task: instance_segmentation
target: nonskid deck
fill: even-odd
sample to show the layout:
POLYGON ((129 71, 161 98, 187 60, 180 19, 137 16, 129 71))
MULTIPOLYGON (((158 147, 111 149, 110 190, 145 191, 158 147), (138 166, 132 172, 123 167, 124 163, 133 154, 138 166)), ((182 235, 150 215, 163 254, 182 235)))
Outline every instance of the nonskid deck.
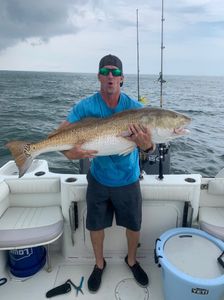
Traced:
MULTIPOLYGON (((35 300, 42 300, 46 299, 46 292, 55 287, 65 283, 69 278, 77 285, 79 285, 81 277, 84 276, 83 290, 84 294, 79 293, 78 298, 85 300, 89 299, 106 300, 104 299, 113 300, 164 300, 163 296, 161 270, 154 262, 152 257, 142 259, 138 259, 149 277, 150 283, 148 288, 143 288, 136 284, 130 271, 124 262, 123 258, 119 258, 115 260, 111 260, 110 258, 106 258, 107 264, 100 289, 97 293, 93 294, 88 291, 87 281, 92 271, 95 262, 92 259, 88 261, 78 261, 65 260, 60 253, 52 253, 52 270, 49 274, 45 267, 36 274, 27 280, 16 278, 10 275, 6 284, 1 287, 1 300, 15 299, 20 300, 30 299, 35 300)), ((74 287, 70 292, 66 294, 57 296, 55 299, 60 300, 64 299, 71 300, 77 295, 74 287)))

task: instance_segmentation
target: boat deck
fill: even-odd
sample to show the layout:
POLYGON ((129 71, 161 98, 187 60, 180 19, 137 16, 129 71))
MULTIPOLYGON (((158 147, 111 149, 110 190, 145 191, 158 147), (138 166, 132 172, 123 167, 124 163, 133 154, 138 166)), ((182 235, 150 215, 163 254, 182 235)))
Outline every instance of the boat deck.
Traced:
MULTIPOLYGON (((149 276, 150 284, 148 288, 143 288, 136 284, 130 271, 124 262, 122 258, 112 262, 107 258, 107 265, 104 273, 100 290, 94 294, 89 292, 87 285, 87 281, 93 269, 93 261, 76 263, 65 260, 58 253, 53 255, 52 260, 52 272, 46 272, 46 266, 32 277, 27 280, 16 278, 9 274, 11 278, 8 277, 7 283, 1 287, 1 300, 15 299, 20 300, 28 299, 37 300, 46 299, 46 292, 51 289, 64 283, 70 278, 76 285, 79 285, 82 276, 84 276, 83 288, 82 288, 84 295, 80 293, 78 295, 79 298, 84 300, 89 299, 96 299, 137 300, 164 300, 162 288, 162 282, 161 278, 162 274, 162 270, 155 264, 152 257, 141 259, 139 261, 149 276)), ((63 299, 72 300, 76 295, 76 290, 72 287, 71 291, 66 294, 57 296, 56 299, 59 300, 63 299)))
MULTIPOLYGON (((85 224, 86 216, 86 191, 87 183, 85 175, 56 174, 50 173, 46 161, 35 161, 32 172, 19 179, 14 173, 16 171, 14 162, 10 162, 0 169, 0 216, 3 220, 4 212, 16 208, 25 207, 29 209, 45 207, 59 207, 63 221, 63 233, 57 231, 57 235, 55 239, 48 238, 40 243, 35 239, 24 246, 23 239, 28 236, 21 236, 16 245, 12 247, 4 242, 3 237, 11 237, 10 243, 15 241, 12 235, 14 229, 12 219, 7 219, 6 226, 1 228, 3 233, 7 230, 6 234, 1 235, 2 243, 0 254, 0 278, 7 277, 7 283, 0 286, 0 300, 23 300, 27 299, 38 300, 46 299, 46 293, 50 290, 65 283, 69 278, 78 286, 83 275, 84 278, 83 288, 84 296, 80 292, 77 298, 81 299, 114 300, 166 300, 163 291, 163 277, 165 273, 164 268, 159 268, 154 261, 154 254, 155 242, 159 237, 164 244, 168 237, 162 235, 170 229, 174 230, 180 227, 200 228, 200 224, 208 223, 212 229, 217 225, 217 215, 224 213, 223 201, 224 189, 224 177, 210 178, 201 178, 200 174, 190 174, 166 175, 162 181, 158 180, 157 176, 146 174, 140 183, 143 199, 142 207, 143 218, 137 258, 149 277, 150 283, 148 288, 141 288, 134 280, 131 272, 124 261, 127 251, 127 247, 124 228, 117 226, 114 222, 112 227, 105 229, 104 253, 107 264, 99 291, 95 294, 88 292, 87 282, 95 263, 90 236, 85 224), (39 246, 50 244, 50 252, 52 271, 47 273, 46 266, 30 278, 19 279, 12 276, 9 271, 5 269, 6 261, 6 251, 10 249, 20 249, 39 246)), ((223 268, 218 266, 219 271, 217 281, 221 282, 219 292, 223 299, 214 296, 217 292, 217 288, 201 288, 201 282, 194 292, 209 292, 212 296, 207 300, 224 300, 223 278, 223 268)), ((172 290, 172 295, 166 299, 177 300, 173 296, 175 288, 179 288, 177 298, 189 300, 187 292, 182 291, 182 286, 173 278, 172 285, 166 288, 166 295, 172 290)), ((219 217, 219 225, 221 237, 219 249, 219 254, 213 254, 214 262, 214 268, 217 269, 217 258, 224 249, 223 242, 223 218, 219 217)), ((76 290, 71 286, 71 291, 67 294, 56 296, 56 300, 76 298, 76 290)), ((50 219, 49 214, 44 214, 39 225, 45 229, 40 232, 46 233, 46 220, 50 219)), ((188 249, 188 245, 182 241, 179 248, 174 245, 177 254, 183 253, 182 249, 188 249)), ((200 254, 205 248, 199 245, 195 252, 200 254)), ((57 216, 53 219, 52 224, 58 224, 57 216)), ((204 258, 201 269, 205 270, 204 258)), ((192 299, 200 299, 202 295, 196 298, 194 294, 192 299)), ((35 225, 33 229, 38 230, 39 226, 35 225)), ((193 258, 193 263, 196 255, 188 255, 193 258)), ((31 227, 26 227, 27 232, 31 227)))

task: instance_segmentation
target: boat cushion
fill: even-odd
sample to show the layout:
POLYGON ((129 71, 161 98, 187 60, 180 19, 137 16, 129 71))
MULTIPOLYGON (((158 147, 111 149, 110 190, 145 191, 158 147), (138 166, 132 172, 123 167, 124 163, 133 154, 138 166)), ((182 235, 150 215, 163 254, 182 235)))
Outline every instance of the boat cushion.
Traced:
POLYGON ((205 231, 214 236, 224 241, 224 207, 201 207, 199 211, 199 220, 200 228, 205 231))
POLYGON ((63 219, 60 206, 48 206, 46 207, 8 207, 0 219, 0 249, 9 249, 16 248, 29 247, 41 245, 50 243, 59 238, 63 231, 63 219))
POLYGON ((56 193, 60 192, 60 182, 59 178, 37 178, 39 179, 27 178, 21 179, 15 178, 17 179, 7 179, 6 183, 8 184, 10 191, 11 194, 23 194, 42 193, 56 193))
POLYGON ((224 178, 217 178, 210 180, 208 183, 208 192, 209 194, 218 195, 224 195, 224 178))

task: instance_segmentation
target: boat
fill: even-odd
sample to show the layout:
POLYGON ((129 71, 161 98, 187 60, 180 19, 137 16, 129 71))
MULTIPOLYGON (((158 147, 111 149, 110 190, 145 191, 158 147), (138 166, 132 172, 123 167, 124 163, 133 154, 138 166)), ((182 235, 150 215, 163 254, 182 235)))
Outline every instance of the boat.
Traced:
MULTIPOLYGON (((104 299, 129 300, 133 299, 166 300, 166 292, 164 288, 164 269, 159 267, 158 258, 155 254, 156 243, 165 232, 180 229, 198 230, 212 234, 221 244, 224 237, 224 169, 220 170, 216 177, 210 178, 204 178, 199 174, 165 174, 162 180, 158 178, 158 174, 145 174, 140 182, 143 199, 143 220, 140 241, 137 254, 137 258, 148 274, 150 282, 149 287, 145 288, 138 286, 123 260, 127 253, 127 248, 124 228, 114 225, 106 230, 105 247, 105 257, 107 264, 100 289, 96 294, 91 294, 87 287, 87 281, 95 262, 89 234, 85 227, 86 207, 85 197, 87 182, 85 174, 60 174, 49 172, 47 161, 35 159, 28 171, 22 178, 18 178, 18 170, 14 161, 9 161, 0 168, 0 291, 2 300, 14 299, 21 300, 28 299, 39 300, 46 299, 46 293, 70 280, 78 287, 82 276, 84 279, 82 288, 83 294, 79 293, 80 299, 104 299), (16 266, 10 266, 9 253, 15 254, 22 253, 21 258, 28 259, 31 252, 27 249, 36 249, 44 245, 46 252, 46 264, 41 264, 39 270, 27 277, 29 266, 22 262, 22 276, 15 274, 16 266), (24 214, 29 215, 29 222, 23 222, 24 214)), ((71 285, 71 289, 64 294, 60 295, 55 299, 74 299, 77 290, 71 285)), ((215 276, 223 278, 224 270, 222 266, 218 266, 220 274, 215 276)), ((203 275, 206 268, 206 261, 201 267, 203 275)), ((193 256, 191 259, 195 265, 197 261, 193 256)), ((201 252, 197 251, 201 256, 205 249, 201 252)))
MULTIPOLYGON (((117 226, 114 222, 112 227, 105 230, 104 254, 107 264, 99 291, 95 295, 89 292, 87 282, 95 262, 89 233, 85 226, 86 214, 86 204, 85 197, 87 185, 86 174, 89 167, 89 161, 83 159, 80 163, 81 169, 79 174, 54 173, 50 171, 46 160, 35 159, 27 172, 22 178, 18 178, 18 170, 14 161, 9 161, 0 168, 0 290, 1 300, 25 299, 40 300, 51 298, 70 300, 77 296, 81 299, 114 300, 224 300, 224 168, 214 177, 203 177, 199 174, 169 174, 169 146, 160 144, 155 155, 143 167, 140 183, 143 199, 143 216, 141 234, 136 258, 149 276, 149 287, 141 287, 136 283, 124 260, 127 254, 127 248, 124 228, 117 226)), ((165 81, 163 77, 163 35, 161 41, 161 70, 159 80, 161 86, 160 105, 162 108, 162 88, 165 81)), ((164 18, 162 8, 162 36, 164 18)))

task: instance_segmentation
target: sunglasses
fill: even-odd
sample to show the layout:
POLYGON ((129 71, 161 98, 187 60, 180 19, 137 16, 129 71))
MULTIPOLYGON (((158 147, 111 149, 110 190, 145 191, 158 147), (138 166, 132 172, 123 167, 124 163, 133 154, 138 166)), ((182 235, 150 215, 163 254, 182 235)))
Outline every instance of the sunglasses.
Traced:
POLYGON ((105 76, 109 75, 110 71, 111 72, 113 76, 118 77, 118 76, 122 76, 122 71, 119 69, 102 68, 101 68, 99 70, 99 74, 105 76))

